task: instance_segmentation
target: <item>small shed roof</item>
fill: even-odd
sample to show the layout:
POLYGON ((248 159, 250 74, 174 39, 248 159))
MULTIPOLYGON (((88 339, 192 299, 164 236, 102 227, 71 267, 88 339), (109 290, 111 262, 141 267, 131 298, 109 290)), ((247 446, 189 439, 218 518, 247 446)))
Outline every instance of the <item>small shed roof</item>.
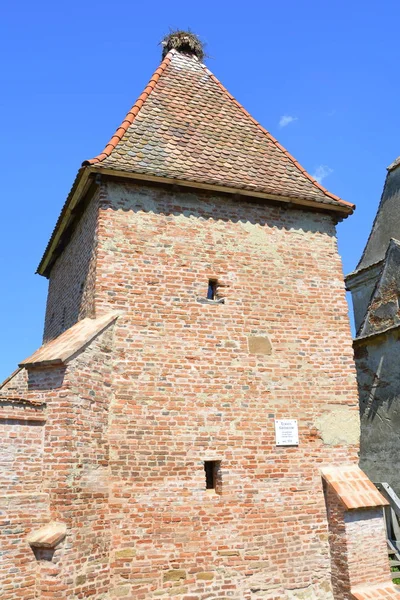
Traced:
POLYGON ((78 322, 59 336, 41 347, 30 356, 20 363, 19 366, 29 368, 40 366, 53 365, 62 365, 87 344, 113 321, 118 318, 119 313, 111 312, 94 319, 90 318, 85 318, 78 322))

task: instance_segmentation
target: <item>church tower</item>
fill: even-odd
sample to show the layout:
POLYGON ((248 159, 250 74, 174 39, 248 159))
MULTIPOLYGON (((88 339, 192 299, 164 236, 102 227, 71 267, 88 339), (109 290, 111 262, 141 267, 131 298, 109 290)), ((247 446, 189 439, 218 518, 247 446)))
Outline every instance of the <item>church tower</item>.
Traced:
POLYGON ((398 472, 398 466, 400 458, 400 411, 399 407, 400 383, 398 364, 399 354, 398 350, 400 325, 400 229, 400 158, 389 166, 381 199, 368 241, 356 270, 346 277, 346 284, 352 295, 356 327, 356 335, 354 344, 360 400, 361 430, 360 465, 375 482, 388 482, 400 496, 400 476, 398 472))
POLYGON ((1 600, 70 599, 117 600, 132 599, 335 600, 400 597, 391 584, 381 507, 387 502, 358 467, 359 429, 357 390, 341 263, 337 250, 335 224, 352 213, 354 207, 326 190, 236 101, 203 63, 203 48, 194 34, 176 31, 165 39, 162 62, 102 153, 81 166, 39 266, 38 273, 50 279, 43 344, 0 388, 4 462, 1 505, 3 538, 0 589, 1 600))

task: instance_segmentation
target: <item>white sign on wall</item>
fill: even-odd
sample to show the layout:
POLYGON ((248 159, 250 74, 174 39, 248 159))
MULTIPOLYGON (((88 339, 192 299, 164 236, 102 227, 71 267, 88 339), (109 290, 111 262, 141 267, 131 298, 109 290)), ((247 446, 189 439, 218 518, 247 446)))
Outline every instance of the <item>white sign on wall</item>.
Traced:
POLYGON ((298 431, 298 425, 296 419, 275 419, 276 446, 291 446, 299 444, 298 431))

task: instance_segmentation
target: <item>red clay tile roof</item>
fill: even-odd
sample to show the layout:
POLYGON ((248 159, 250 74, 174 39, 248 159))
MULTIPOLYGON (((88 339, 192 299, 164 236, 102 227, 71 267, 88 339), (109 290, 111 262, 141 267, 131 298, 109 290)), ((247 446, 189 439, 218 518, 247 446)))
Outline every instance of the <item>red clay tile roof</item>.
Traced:
POLYGON ((387 584, 382 584, 367 586, 361 586, 354 588, 352 588, 351 592, 353 600, 400 600, 400 588, 394 586, 392 583, 388 582, 387 584))
POLYGON ((381 494, 363 471, 356 465, 347 465, 339 467, 323 467, 321 470, 322 475, 325 480, 334 490, 346 508, 351 509, 364 508, 389 505, 389 503, 381 494))
POLYGON ((92 166, 193 182, 242 189, 291 198, 298 198, 320 203, 341 206, 351 213, 354 206, 331 194, 306 172, 299 164, 229 93, 208 69, 195 57, 172 50, 166 56, 143 92, 103 151, 96 157, 82 164, 92 166))
POLYGON ((88 343, 106 327, 119 316, 118 313, 112 312, 101 316, 95 319, 85 318, 78 322, 59 336, 42 346, 29 357, 20 363, 19 367, 33 367, 38 366, 63 364, 88 343))

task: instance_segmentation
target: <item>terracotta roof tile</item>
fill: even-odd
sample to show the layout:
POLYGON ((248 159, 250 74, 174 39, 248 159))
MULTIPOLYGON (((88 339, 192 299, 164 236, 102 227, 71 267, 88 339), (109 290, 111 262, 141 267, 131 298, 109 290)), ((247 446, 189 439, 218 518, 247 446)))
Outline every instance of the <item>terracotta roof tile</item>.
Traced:
POLYGON ((353 600, 400 600, 400 588, 396 587, 390 582, 386 584, 380 584, 373 586, 361 586, 354 588, 352 588, 351 592, 353 600))
POLYGON ((321 470, 322 476, 327 483, 331 486, 347 509, 365 508, 388 505, 388 502, 377 489, 364 472, 356 465, 346 465, 339 467, 323 467, 321 470))
POLYGON ((186 181, 255 191, 273 195, 303 199, 324 204, 339 205, 351 212, 354 206, 333 195, 312 178, 269 132, 264 129, 227 91, 215 76, 195 57, 172 50, 167 55, 153 76, 143 92, 103 151, 100 155, 82 164, 121 171, 125 171, 186 181))
POLYGON ((112 312, 104 315, 95 319, 87 318, 83 319, 64 332, 56 338, 45 344, 29 357, 20 363, 19 367, 31 367, 49 365, 63 364, 104 329, 108 325, 119 316, 119 313, 112 312))

